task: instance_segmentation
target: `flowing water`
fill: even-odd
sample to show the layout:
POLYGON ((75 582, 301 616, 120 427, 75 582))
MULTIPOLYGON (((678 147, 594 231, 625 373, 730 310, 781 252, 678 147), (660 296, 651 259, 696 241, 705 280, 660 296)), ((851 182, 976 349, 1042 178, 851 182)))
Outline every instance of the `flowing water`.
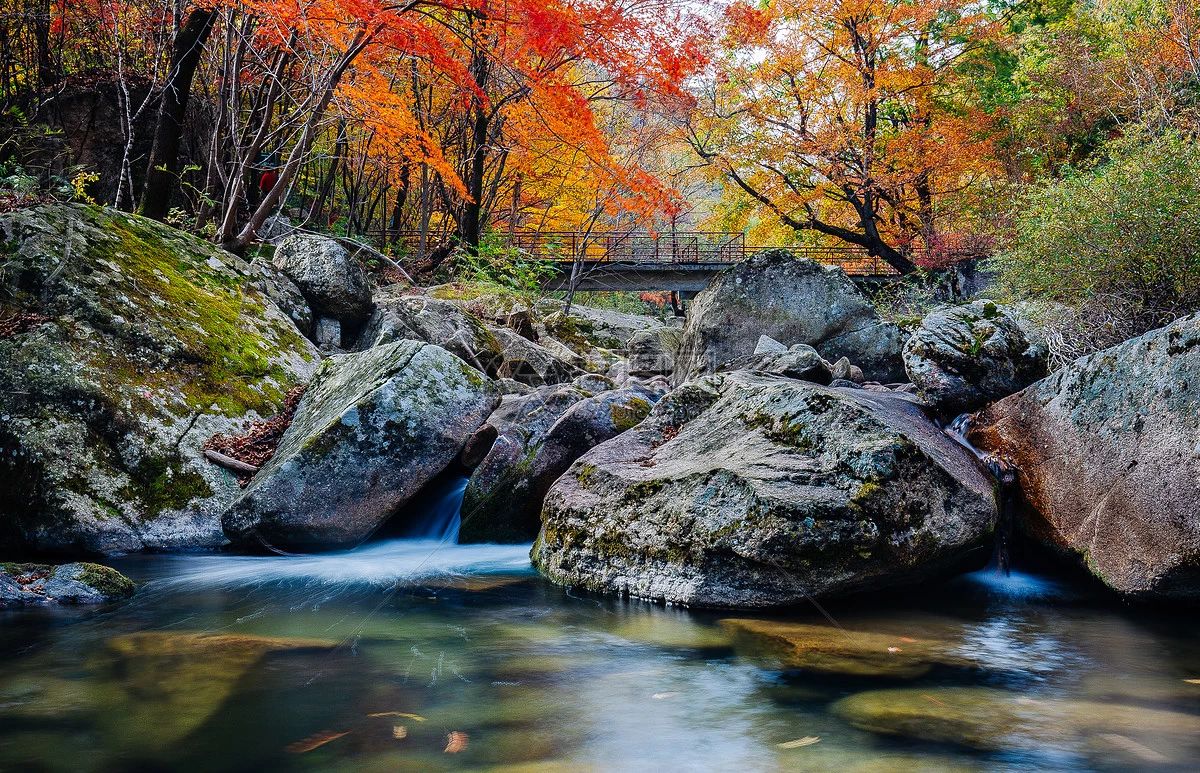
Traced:
POLYGON ((135 599, 121 606, 87 612, 44 609, 0 615, 0 771, 252 770, 759 771, 1029 770, 1194 770, 1200 757, 1200 682, 1200 626, 1194 616, 1123 608, 1076 579, 984 570, 922 592, 824 605, 830 619, 811 607, 783 615, 699 612, 572 593, 541 580, 528 566, 528 546, 457 546, 446 540, 396 540, 320 557, 159 556, 125 560, 119 566, 144 584, 135 599))

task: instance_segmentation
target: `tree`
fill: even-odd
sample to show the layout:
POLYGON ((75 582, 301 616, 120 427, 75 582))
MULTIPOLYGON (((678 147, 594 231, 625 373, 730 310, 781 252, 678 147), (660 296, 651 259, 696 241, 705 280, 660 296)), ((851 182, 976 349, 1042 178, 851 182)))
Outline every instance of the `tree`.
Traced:
POLYGON ((865 249, 902 272, 914 271, 913 248, 936 238, 942 221, 954 219, 955 201, 995 171, 988 132, 989 120, 958 93, 957 63, 990 34, 992 23, 965 0, 775 0, 761 9, 742 4, 731 5, 713 79, 687 129, 690 142, 702 159, 716 168, 745 196, 797 232, 811 232, 865 249))
POLYGON ((170 68, 162 90, 154 137, 140 208, 141 214, 161 221, 167 214, 178 171, 178 154, 184 119, 195 73, 200 61, 206 41, 213 28, 217 15, 216 8, 198 6, 191 9, 175 36, 170 68))

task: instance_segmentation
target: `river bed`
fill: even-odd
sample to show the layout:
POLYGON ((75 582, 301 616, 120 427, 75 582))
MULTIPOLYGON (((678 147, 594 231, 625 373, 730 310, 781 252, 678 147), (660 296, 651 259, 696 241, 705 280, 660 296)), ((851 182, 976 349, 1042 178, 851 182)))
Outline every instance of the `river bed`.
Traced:
POLYGON ((314 557, 144 556, 116 564, 142 585, 132 602, 103 610, 39 610, 0 613, 0 771, 222 770, 768 771, 1025 770, 1194 770, 1200 755, 1200 624, 1194 616, 1124 607, 1078 580, 984 570, 931 590, 803 608, 784 615, 700 612, 571 592, 543 581, 529 567, 527 546, 460 546, 434 540, 390 540, 349 553, 314 557))

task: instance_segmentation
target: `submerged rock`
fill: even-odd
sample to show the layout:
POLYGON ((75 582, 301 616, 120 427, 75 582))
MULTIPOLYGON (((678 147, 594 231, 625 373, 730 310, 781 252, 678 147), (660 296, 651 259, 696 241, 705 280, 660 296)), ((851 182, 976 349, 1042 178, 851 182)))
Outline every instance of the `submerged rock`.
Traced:
POLYGON ((252 422, 277 413, 290 386, 309 379, 319 354, 262 287, 260 273, 244 261, 208 243, 151 220, 98 207, 58 204, 0 213, 4 271, 0 273, 0 314, 23 313, 31 321, 0 341, 0 546, 23 552, 109 554, 223 545, 219 514, 240 492, 236 478, 203 460, 201 446, 215 434, 237 435, 252 422))
POLYGON ((472 477, 464 496, 460 542, 524 542, 534 539, 541 525, 540 513, 546 492, 577 458, 590 448, 633 427, 647 415, 658 395, 644 388, 630 387, 571 400, 572 393, 562 389, 545 393, 545 402, 539 403, 541 395, 526 397, 521 410, 525 421, 510 423, 472 477))
POLYGON ((737 372, 712 376, 683 385, 663 398, 640 426, 585 453, 546 495, 542 530, 531 556, 541 571, 557 583, 684 604, 721 607, 764 607, 918 581, 949 569, 987 545, 997 514, 993 483, 967 451, 939 431, 909 400, 886 393, 834 389, 776 376, 737 372))
POLYGON ((950 743, 987 750, 1008 750, 1014 748, 1064 749, 1091 743, 1108 733, 1142 739, 1141 748, 1154 749, 1165 748, 1151 739, 1176 746, 1200 733, 1200 716, 1118 703, 1029 697, 1021 693, 983 687, 926 688, 878 690, 855 694, 832 705, 833 712, 859 728, 871 732, 942 743, 950 743))
POLYGON ((978 409, 987 403, 1013 394, 1046 375, 1046 350, 1030 342, 1016 320, 1010 316, 1005 308, 987 300, 978 300, 965 305, 942 307, 926 316, 905 345, 904 358, 906 372, 923 397, 944 416, 949 417, 978 409))
POLYGON ((372 312, 372 293, 369 279, 364 269, 350 253, 336 241, 327 237, 309 234, 294 234, 283 239, 276 248, 272 263, 298 286, 317 316, 330 317, 351 328, 359 328, 372 312))
POLYGON ((255 477, 243 495, 225 512, 222 522, 227 534, 238 543, 253 545, 261 541, 287 549, 313 550, 351 547, 363 541, 458 457, 466 444, 500 400, 490 380, 442 348, 414 341, 402 341, 326 360, 310 384, 274 456, 255 477))
POLYGON ((135 590, 135 584, 115 569, 94 563, 72 563, 59 565, 0 563, 0 608, 54 603, 68 605, 95 604, 124 600, 132 596, 135 590))
POLYGON ((113 679, 107 691, 99 696, 102 711, 116 713, 122 720, 113 730, 124 733, 147 727, 155 728, 152 736, 139 735, 139 743, 152 742, 154 748, 167 748, 179 742, 218 712, 252 668, 269 656, 316 654, 326 655, 338 646, 334 640, 270 637, 247 634, 224 634, 152 631, 122 635, 110 639, 93 664, 98 670, 113 673, 113 679))
POLYGON ((974 422, 969 436, 974 444, 1015 464, 1023 496, 1031 507, 1021 523, 1036 540, 1078 556, 1091 573, 1119 592, 1133 597, 1200 599, 1200 316, 1194 314, 1158 330, 1078 360, 1045 379, 985 409, 974 422))
POLYGON ((874 677, 915 678, 928 673, 934 665, 965 666, 974 663, 956 651, 953 642, 850 630, 839 627, 772 620, 742 619, 725 619, 720 623, 750 646, 780 661, 785 667, 802 669, 822 673, 874 677))
POLYGON ((675 384, 715 371, 722 363, 753 354, 762 335, 788 345, 801 344, 812 346, 831 362, 844 356, 861 367, 868 378, 886 382, 903 380, 902 341, 899 328, 880 319, 868 300, 841 270, 796 257, 785 250, 767 250, 715 277, 690 305, 682 335, 675 376, 675 384))

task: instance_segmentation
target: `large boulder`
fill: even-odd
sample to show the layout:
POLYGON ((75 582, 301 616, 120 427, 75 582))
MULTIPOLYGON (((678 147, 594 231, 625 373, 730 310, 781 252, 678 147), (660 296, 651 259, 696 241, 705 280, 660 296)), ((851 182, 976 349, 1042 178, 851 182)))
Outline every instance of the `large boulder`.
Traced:
POLYGON ((363 541, 456 459, 500 400, 489 379, 442 348, 415 341, 402 341, 328 359, 313 378, 274 456, 257 474, 243 495, 225 512, 222 523, 229 537, 240 544, 265 544, 298 551, 351 547, 363 541))
POLYGON ((106 209, 76 205, 47 205, 0 214, 0 321, 13 320, 0 337, 0 548, 70 554, 107 554, 219 546, 225 543, 219 515, 240 492, 236 478, 203 460, 202 447, 214 434, 240 434, 250 423, 279 412, 290 386, 307 381, 317 366, 318 354, 260 285, 261 276, 244 261, 208 243, 150 220, 106 209))
POLYGON ((541 524, 540 516, 543 500, 550 487, 578 457, 591 448, 633 427, 645 417, 660 395, 640 385, 587 395, 574 386, 543 389, 518 401, 510 411, 497 411, 490 420, 503 427, 496 443, 472 476, 464 494, 460 542, 528 542, 536 536, 541 524))
POLYGON ((323 236, 297 233, 283 239, 276 248, 273 260, 274 265, 296 283, 318 316, 336 319, 345 327, 355 329, 362 325, 370 315, 373 307, 370 281, 361 264, 337 241, 323 236))
POLYGON ((754 353, 758 340, 764 335, 788 345, 801 344, 813 346, 830 362, 845 357, 862 368, 868 378, 886 383, 905 380, 901 353, 903 342, 899 328, 880 319, 871 304, 841 269, 796 257, 785 250, 767 250, 716 276, 688 307, 675 374, 675 384, 715 371, 721 364, 754 353))
POLYGON ((906 372, 923 397, 944 416, 952 416, 977 409, 988 403, 1015 393, 1047 374, 1045 347, 1030 342, 1018 322, 1005 308, 986 300, 978 300, 964 305, 940 307, 926 316, 905 345, 903 354, 906 372))
POLYGON ((687 383, 664 397, 640 426, 585 453, 553 486, 545 498, 542 530, 531 554, 537 567, 554 582, 682 604, 718 607, 765 607, 919 581, 956 566, 970 555, 984 556, 998 512, 993 483, 971 454, 936 428, 911 401, 889 394, 832 388, 776 376, 735 371, 687 383))
POLYGON ((1022 524, 1039 541, 1077 555, 1094 575, 1124 595, 1152 598, 1200 599, 1200 314, 1191 316, 1122 344, 1082 358, 1020 392, 988 407, 978 416, 968 437, 981 448, 1015 464, 1021 489, 1029 507, 1022 524))

